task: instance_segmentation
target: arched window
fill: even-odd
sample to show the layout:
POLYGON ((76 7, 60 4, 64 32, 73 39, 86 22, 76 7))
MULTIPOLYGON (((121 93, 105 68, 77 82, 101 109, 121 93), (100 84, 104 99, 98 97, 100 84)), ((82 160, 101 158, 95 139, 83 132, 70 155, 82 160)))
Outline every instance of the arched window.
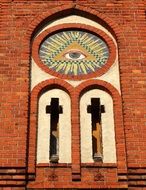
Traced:
POLYGON ((114 124, 113 105, 113 101, 110 95, 106 92, 102 90, 98 89, 87 90, 81 97, 80 102, 80 119, 81 141, 81 161, 84 163, 88 163, 100 161, 104 163, 116 163, 116 154, 114 124))
POLYGON ((71 104, 69 95, 64 91, 60 89, 55 88, 42 93, 39 99, 38 106, 38 125, 37 152, 37 163, 70 163, 71 161, 71 104))

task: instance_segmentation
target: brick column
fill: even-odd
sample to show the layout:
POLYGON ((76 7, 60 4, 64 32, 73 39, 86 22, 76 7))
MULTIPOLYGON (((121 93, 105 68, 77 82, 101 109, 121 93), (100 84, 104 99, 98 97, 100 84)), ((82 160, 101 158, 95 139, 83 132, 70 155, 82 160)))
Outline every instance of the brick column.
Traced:
POLYGON ((72 124, 72 180, 75 181, 80 181, 81 175, 80 177, 81 172, 80 167, 81 162, 80 155, 80 127, 79 123, 80 125, 79 116, 79 104, 78 99, 75 93, 74 94, 72 98, 72 116, 71 120, 72 124))

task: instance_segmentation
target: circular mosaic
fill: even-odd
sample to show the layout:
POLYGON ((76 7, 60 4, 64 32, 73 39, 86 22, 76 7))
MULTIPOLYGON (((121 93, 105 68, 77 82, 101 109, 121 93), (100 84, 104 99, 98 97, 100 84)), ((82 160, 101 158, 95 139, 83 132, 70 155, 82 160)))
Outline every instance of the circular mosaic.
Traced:
POLYGON ((74 30, 76 31, 66 31, 57 33, 45 39, 41 45, 40 46, 39 51, 39 55, 42 62, 45 65, 50 69, 58 73, 67 75, 72 76, 78 76, 89 74, 95 72, 101 68, 106 64, 109 57, 109 51, 108 47, 104 41, 100 38, 92 34, 87 32, 80 31, 74 30))

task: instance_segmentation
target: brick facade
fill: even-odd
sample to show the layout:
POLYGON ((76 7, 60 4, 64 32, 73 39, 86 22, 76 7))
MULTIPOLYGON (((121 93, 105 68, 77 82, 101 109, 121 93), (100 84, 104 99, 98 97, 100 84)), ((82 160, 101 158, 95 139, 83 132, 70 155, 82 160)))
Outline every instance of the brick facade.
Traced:
MULTIPOLYGON (((60 0, 0 0, 0 7, 0 85, 1 89, 0 104, 1 105, 0 114, 0 189, 11 190, 35 189, 40 188, 61 189, 65 188, 72 189, 135 189, 146 189, 146 108, 146 102, 145 98, 146 92, 146 68, 145 64, 146 56, 146 34, 145 30, 146 26, 146 19, 145 14, 146 8, 146 4, 144 0, 103 0, 99 1, 89 0, 64 1, 60 0), (54 19, 72 14, 80 15, 95 21, 99 23, 112 33, 117 42, 119 53, 120 79, 122 95, 120 96, 117 90, 107 82, 91 79, 74 88, 67 82, 62 79, 57 78, 47 80, 40 83, 30 92, 30 59, 32 51, 32 40, 39 29, 46 23, 54 19), (114 102, 115 126, 116 138, 117 164, 109 164, 95 163, 91 164, 81 163, 80 158, 80 143, 79 120, 78 112, 79 106, 73 102, 79 102, 80 95, 92 86, 102 89, 110 94, 114 102), (54 85, 67 91, 71 98, 72 105, 72 146, 72 164, 40 164, 36 165, 36 150, 37 112, 37 99, 40 93, 49 88, 54 88, 54 85)), ((63 28, 72 26, 63 25, 63 28)), ((77 27, 82 29, 82 25, 77 27)))

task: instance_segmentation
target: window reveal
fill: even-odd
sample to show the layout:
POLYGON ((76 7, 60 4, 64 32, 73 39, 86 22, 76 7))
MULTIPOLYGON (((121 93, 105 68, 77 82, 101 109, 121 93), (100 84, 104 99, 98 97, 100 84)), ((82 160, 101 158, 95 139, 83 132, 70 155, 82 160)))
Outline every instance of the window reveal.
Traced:
POLYGON ((46 113, 47 113, 51 114, 50 127, 50 151, 49 158, 50 156, 50 161, 54 163, 57 163, 59 159, 59 114, 63 113, 62 106, 59 106, 59 99, 57 98, 51 98, 51 105, 47 105, 46 108, 46 113))
POLYGON ((102 161, 102 136, 101 119, 101 113, 104 113, 105 112, 104 105, 101 105, 100 102, 100 98, 91 98, 91 105, 88 105, 87 108, 87 112, 90 113, 91 113, 92 127, 92 149, 93 157, 94 161, 102 161))

